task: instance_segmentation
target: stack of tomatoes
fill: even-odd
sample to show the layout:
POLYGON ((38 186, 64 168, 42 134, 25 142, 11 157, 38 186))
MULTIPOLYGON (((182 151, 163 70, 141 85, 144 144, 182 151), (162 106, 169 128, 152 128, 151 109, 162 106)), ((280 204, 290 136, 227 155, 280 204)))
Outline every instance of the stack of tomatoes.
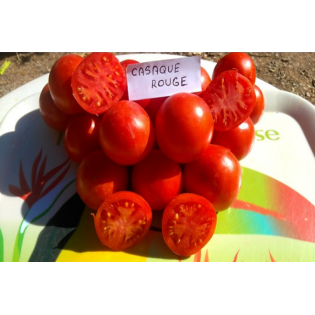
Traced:
POLYGON ((94 220, 97 235, 103 244, 114 250, 123 250, 139 242, 147 234, 152 222, 152 213, 163 213, 161 227, 164 240, 173 253, 183 256, 189 256, 199 251, 213 236, 217 220, 217 212, 228 209, 237 197, 241 184, 242 174, 239 162, 250 152, 255 139, 254 126, 259 120, 264 110, 263 92, 255 85, 256 71, 252 60, 246 53, 229 53, 219 60, 210 79, 209 74, 201 67, 202 91, 197 93, 178 93, 168 97, 134 101, 129 101, 126 76, 126 66, 139 61, 127 60, 120 62, 112 53, 91 53, 86 58, 73 54, 65 55, 56 61, 50 72, 48 84, 44 87, 40 96, 40 111, 45 122, 53 129, 63 131, 66 152, 73 161, 79 163, 77 177, 77 192, 85 204, 95 211, 94 220))

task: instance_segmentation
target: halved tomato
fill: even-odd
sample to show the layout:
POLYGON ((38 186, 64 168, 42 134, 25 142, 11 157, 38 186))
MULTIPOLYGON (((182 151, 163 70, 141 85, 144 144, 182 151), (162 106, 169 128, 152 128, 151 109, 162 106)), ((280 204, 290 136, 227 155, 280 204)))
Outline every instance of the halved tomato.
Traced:
POLYGON ((182 256, 189 256, 194 254, 201 250, 209 241, 213 236, 215 229, 217 220, 217 216, 213 206, 209 201, 202 196, 190 193, 185 193, 176 196, 167 206, 164 211, 162 221, 162 232, 164 240, 170 249, 176 254, 182 256))
POLYGON ((102 52, 96 52, 89 55, 80 63, 72 75, 71 84, 74 97, 83 109, 93 114, 101 114, 107 110, 115 103, 119 101, 122 97, 126 88, 127 81, 125 71, 117 58, 112 53, 102 52))
POLYGON ((254 108, 256 103, 256 96, 254 87, 248 79, 234 70, 229 70, 222 73, 215 77, 204 92, 199 95, 209 106, 213 115, 214 125, 214 129, 220 131, 228 131, 240 125, 250 115, 254 108))
POLYGON ((96 216, 92 214, 94 217, 94 222, 97 234, 102 243, 106 246, 114 250, 123 250, 138 243, 146 234, 151 226, 152 218, 152 212, 148 203, 139 195, 130 191, 121 191, 109 195, 101 205, 97 211, 96 216))

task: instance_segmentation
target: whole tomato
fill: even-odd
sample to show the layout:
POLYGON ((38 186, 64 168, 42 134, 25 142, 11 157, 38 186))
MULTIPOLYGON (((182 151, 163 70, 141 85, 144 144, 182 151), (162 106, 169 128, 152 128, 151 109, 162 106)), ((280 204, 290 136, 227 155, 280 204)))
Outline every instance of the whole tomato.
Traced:
POLYGON ((220 145, 227 148, 231 150, 231 151, 236 157, 239 161, 246 157, 252 149, 255 141, 255 129, 252 120, 248 117, 243 123, 233 129, 229 131, 224 132, 220 132, 215 130, 212 139, 211 144, 215 144, 220 145))
POLYGON ((55 130, 62 131, 66 129, 68 123, 72 116, 65 113, 60 110, 59 109, 55 104, 51 96, 48 83, 46 84, 42 90, 40 95, 39 102, 39 106, 41 115, 46 124, 51 128, 55 130))
POLYGON ((52 98, 56 106, 63 112, 70 115, 75 115, 84 111, 74 98, 71 85, 71 81, 72 75, 74 71, 84 58, 78 55, 74 54, 69 54, 61 57, 55 62, 50 72, 49 77, 49 86, 52 98))
POLYGON ((222 146, 209 144, 206 150, 194 161, 185 165, 184 170, 184 190, 192 193, 201 195, 210 201, 214 207, 216 211, 221 211, 229 208, 236 199, 241 186, 242 172, 239 162, 230 150, 222 146))
POLYGON ((69 122, 65 131, 64 138, 64 142, 66 151, 71 160, 80 163, 86 155, 95 150, 101 149, 98 139, 99 135, 99 129, 100 119, 98 116, 90 114, 88 112, 79 115, 73 116, 69 122))
POLYGON ((177 93, 166 99, 160 108, 157 114, 155 123, 157 143, 162 152, 171 159, 179 163, 188 163, 196 159, 201 152, 206 149, 212 138, 214 125, 212 115, 209 107, 202 98, 196 95, 188 93, 177 93))
POLYGON ((254 62, 251 57, 247 54, 243 52, 232 52, 227 54, 223 58, 219 59, 214 69, 212 76, 212 80, 221 73, 228 70, 236 70, 242 75, 249 79, 252 84, 255 84, 256 78, 256 68, 254 62))
POLYGON ((126 166, 118 165, 107 157, 102 150, 97 150, 90 153, 83 159, 78 168, 76 184, 77 192, 80 197, 85 204, 92 209, 97 210, 106 197, 116 192, 126 190, 128 186, 129 174, 126 166))
POLYGON ((145 158, 134 166, 132 172, 132 190, 142 196, 149 204, 152 210, 163 210, 168 203, 177 195, 180 193, 183 185, 182 171, 180 165, 167 157, 159 150, 152 150, 145 158))
POLYGON ((202 67, 201 68, 201 88, 202 88, 201 92, 197 92, 193 94, 199 95, 206 90, 206 89, 211 82, 211 79, 207 71, 202 67))
POLYGON ((254 125, 258 123, 262 117, 265 107, 265 103, 264 96, 260 88, 256 85, 254 85, 254 87, 256 95, 256 103, 254 108, 250 116, 251 119, 254 125))
POLYGON ((138 104, 131 101, 121 101, 113 105, 104 114, 100 126, 100 130, 99 141, 106 155, 118 164, 127 165, 132 165, 138 163, 146 156, 147 156, 154 146, 155 140, 154 128, 149 116, 143 108, 138 104))

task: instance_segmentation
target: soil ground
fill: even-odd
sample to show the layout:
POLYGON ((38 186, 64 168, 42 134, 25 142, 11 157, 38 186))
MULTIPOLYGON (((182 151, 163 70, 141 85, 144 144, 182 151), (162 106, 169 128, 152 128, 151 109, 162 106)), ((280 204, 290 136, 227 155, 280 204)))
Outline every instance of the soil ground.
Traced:
MULTIPOLYGON (((257 77, 282 90, 294 93, 315 104, 315 53, 290 53, 286 52, 280 53, 264 52, 260 53, 257 52, 253 53, 248 53, 253 59, 256 66, 257 77)), ((6 61, 11 61, 10 65, 0 77, 0 98, 22 85, 32 80, 49 72, 53 64, 58 58, 67 53, 35 53, 31 52, 23 53, 17 53, 0 53, 0 67, 6 61)), ((197 52, 187 52, 183 53, 171 52, 168 54, 188 55, 186 56, 199 55, 204 59, 216 62, 227 53, 197 52)), ((89 53, 77 53, 85 57, 89 53)), ((117 54, 125 54, 123 53, 114 53, 117 54)))

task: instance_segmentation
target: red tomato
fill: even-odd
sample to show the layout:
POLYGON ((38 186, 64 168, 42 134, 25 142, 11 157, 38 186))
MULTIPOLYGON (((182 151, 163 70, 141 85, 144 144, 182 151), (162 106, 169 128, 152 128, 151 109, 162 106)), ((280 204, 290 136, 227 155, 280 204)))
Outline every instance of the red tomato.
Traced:
POLYGON ((162 97, 158 98, 155 98, 151 99, 147 106, 146 105, 145 109, 152 121, 153 125, 155 125, 155 122, 157 114, 159 110, 163 103, 168 97, 162 97))
POLYGON ((49 77, 49 84, 50 92, 56 106, 63 112, 70 115, 75 115, 84 111, 79 105, 73 96, 72 92, 71 83, 71 78, 74 71, 84 58, 80 56, 73 54, 69 54, 61 57, 55 62, 50 72, 49 77))
MULTIPOLYGON (((127 66, 131 64, 138 64, 139 62, 135 60, 129 59, 125 59, 127 60, 121 61, 121 64, 126 72, 127 69, 127 66)), ((150 101, 150 99, 145 99, 141 100, 135 100, 133 101, 137 103, 144 108, 146 108, 146 107, 150 101)), ((122 98, 120 99, 123 100, 129 100, 128 90, 128 86, 126 86, 126 88, 122 98)))
POLYGON ((155 123, 156 133, 156 137, 159 147, 166 156, 179 163, 187 163, 192 161, 197 158, 200 153, 207 147, 211 140, 213 132, 213 120, 210 109, 207 105, 199 96, 188 93, 179 93, 173 95, 166 99, 158 111, 155 123))
POLYGON ((126 84, 127 84, 125 71, 116 57, 112 53, 102 52, 96 52, 89 55, 83 60, 73 73, 71 83, 74 97, 84 110, 93 114, 99 114, 104 112, 121 99, 126 88, 126 84))
POLYGON ((41 115, 46 124, 51 128, 55 130, 61 131, 65 130, 69 121, 72 116, 65 113, 59 110, 57 106, 55 104, 51 96, 48 83, 46 84, 42 90, 40 95, 39 102, 39 106, 41 115))
POLYGON ((264 95, 263 94, 260 88, 256 85, 254 85, 254 87, 256 95, 256 104, 250 116, 251 119, 254 125, 258 123, 260 120, 263 114, 265 107, 264 95))
POLYGON ((239 162, 230 150, 221 146, 215 145, 209 145, 207 149, 201 154, 197 160, 185 165, 184 170, 184 190, 193 193, 201 195, 210 201, 213 205, 216 211, 226 210, 236 199, 241 186, 242 172, 239 162))
POLYGON ((154 128, 148 115, 142 107, 136 103, 131 101, 121 101, 112 106, 103 116, 100 127, 100 136, 99 141, 105 153, 114 161, 119 164, 126 165, 132 165, 141 161, 152 149, 155 141, 154 128))
POLYGON ((193 94, 199 95, 206 90, 206 89, 211 82, 211 79, 207 71, 202 67, 201 68, 201 84, 202 90, 201 92, 197 92, 193 94))
POLYGON ((92 152, 85 157, 80 164, 78 169, 76 183, 77 193, 85 204, 92 209, 97 210, 106 197, 113 193, 120 191, 127 190, 128 185, 129 175, 127 167, 115 163, 106 156, 102 150, 98 150, 92 152))
POLYGON ((227 148, 231 150, 231 151, 236 157, 239 161, 246 157, 252 149, 255 141, 255 129, 253 124, 249 116, 243 123, 233 129, 229 131, 224 132, 214 131, 213 137, 211 143, 212 144, 220 145, 227 148))
POLYGON ((129 191, 122 191, 109 195, 97 210, 96 216, 94 216, 94 221, 97 234, 102 243, 113 250, 123 250, 138 243, 146 234, 151 226, 152 218, 152 212, 147 202, 139 195, 129 191))
POLYGON ((212 80, 217 76, 223 72, 229 70, 236 70, 242 75, 249 79, 249 81, 253 84, 255 84, 256 76, 256 68, 254 63, 252 59, 248 54, 241 52, 231 52, 226 55, 217 62, 217 64, 214 69, 212 77, 212 80))
POLYGON ((80 163, 86 155, 95 150, 101 149, 98 139, 99 133, 99 129, 100 119, 98 116, 87 113, 84 113, 79 115, 72 117, 67 126, 64 137, 65 148, 68 155, 74 162, 80 163))
POLYGON ((183 183, 182 178, 182 171, 180 165, 167 157, 159 150, 153 150, 144 159, 134 166, 132 173, 132 190, 136 193, 140 194, 149 204, 152 210, 163 210, 168 203, 177 195, 181 192, 183 183))
POLYGON ((216 213, 211 203, 203 197, 196 194, 186 193, 177 196, 168 204, 164 211, 162 221, 162 234, 165 241, 169 248, 176 254, 182 256, 189 256, 194 254, 201 250, 209 241, 212 237, 215 230, 217 219, 216 213))
POLYGON ((244 121, 251 113, 255 106, 256 100, 255 91, 253 86, 249 80, 234 70, 230 70, 222 73, 215 77, 209 85, 205 92, 200 95, 210 107, 214 121, 214 129, 220 131, 227 131, 236 127, 244 121))

